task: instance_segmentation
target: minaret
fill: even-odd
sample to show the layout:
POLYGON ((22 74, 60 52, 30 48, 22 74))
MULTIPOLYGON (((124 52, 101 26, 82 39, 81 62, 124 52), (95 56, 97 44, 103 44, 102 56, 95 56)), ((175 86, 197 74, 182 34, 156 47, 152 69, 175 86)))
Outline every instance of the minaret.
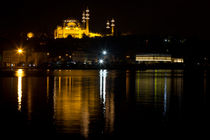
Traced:
POLYGON ((85 11, 83 11, 82 18, 83 28, 87 28, 85 26, 86 20, 86 16, 85 11))
POLYGON ((110 24, 109 20, 107 20, 106 27, 106 28, 108 32, 106 33, 108 33, 107 36, 111 35, 110 34, 110 24))
POLYGON ((111 21, 111 26, 112 30, 111 28, 112 36, 114 36, 114 33, 115 21, 113 18, 111 21))
POLYGON ((86 21, 86 32, 88 36, 89 34, 89 22, 90 16, 89 12, 90 12, 88 8, 86 10, 86 19, 85 17, 86 21))
POLYGON ((109 20, 107 20, 106 27, 106 29, 110 29, 110 24, 109 20))

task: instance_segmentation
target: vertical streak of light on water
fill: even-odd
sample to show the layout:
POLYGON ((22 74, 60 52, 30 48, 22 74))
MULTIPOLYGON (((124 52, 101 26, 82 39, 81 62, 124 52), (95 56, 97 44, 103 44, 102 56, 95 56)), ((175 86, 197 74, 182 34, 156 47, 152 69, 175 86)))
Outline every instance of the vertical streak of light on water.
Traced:
POLYGON ((167 107, 167 76, 166 78, 167 73, 165 73, 164 87, 164 115, 166 115, 167 107))
POLYGON ((24 71, 21 69, 19 69, 16 71, 16 75, 18 78, 17 92, 18 96, 17 98, 18 104, 18 111, 21 111, 22 97, 22 78, 24 75, 24 71))
POLYGON ((48 97, 47 101, 49 98, 49 76, 47 76, 47 99, 48 97))
POLYGON ((103 95, 102 88, 102 71, 101 69, 99 75, 100 73, 100 97, 102 100, 102 93, 103 95))
POLYGON ((106 81, 107 71, 105 69, 103 72, 103 94, 104 104, 105 106, 106 98, 106 81))
POLYGON ((100 70, 99 74, 100 72, 100 97, 102 101, 104 109, 105 110, 106 96, 106 84, 107 70, 100 70))
POLYGON ((56 84, 57 80, 56 82, 57 77, 55 75, 54 80, 54 84, 53 97, 53 101, 54 109, 54 113, 53 117, 55 120, 56 108, 55 110, 56 106, 56 91, 57 89, 56 84))
POLYGON ((22 77, 20 76, 18 76, 18 110, 21 111, 21 107, 22 97, 22 77))

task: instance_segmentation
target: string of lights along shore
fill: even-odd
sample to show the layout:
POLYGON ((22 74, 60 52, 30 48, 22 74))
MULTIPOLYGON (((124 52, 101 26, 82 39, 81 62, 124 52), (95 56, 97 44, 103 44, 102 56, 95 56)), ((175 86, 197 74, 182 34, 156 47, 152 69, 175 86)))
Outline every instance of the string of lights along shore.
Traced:
POLYGON ((115 21, 113 17, 111 20, 107 20, 106 27, 107 31, 108 29, 108 34, 95 33, 91 32, 89 26, 90 15, 90 11, 87 7, 86 10, 83 11, 82 16, 82 20, 81 24, 78 20, 74 19, 71 19, 69 18, 63 21, 63 26, 57 26, 57 27, 54 31, 54 37, 55 39, 62 38, 66 38, 70 37, 74 38, 78 38, 80 39, 86 36, 92 38, 99 37, 110 36, 114 36, 115 28, 115 21))

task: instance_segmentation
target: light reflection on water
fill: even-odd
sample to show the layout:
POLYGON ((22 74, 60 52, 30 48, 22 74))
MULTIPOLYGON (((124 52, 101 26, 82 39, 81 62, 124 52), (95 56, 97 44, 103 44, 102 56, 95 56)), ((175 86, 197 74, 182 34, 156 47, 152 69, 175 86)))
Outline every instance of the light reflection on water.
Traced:
POLYGON ((106 84, 107 70, 100 70, 100 97, 102 100, 104 107, 105 110, 106 95, 106 84))
MULTIPOLYGON (((95 71, 56 71, 54 78, 54 98, 54 118, 59 132, 64 133, 80 133, 84 135, 82 136, 88 137, 90 126, 91 118, 97 119, 99 112, 103 113, 105 125, 104 126, 105 128, 103 133, 110 133, 114 131, 115 115, 115 95, 114 91, 109 89, 114 87, 111 79, 115 80, 116 77, 119 78, 114 71, 100 70, 99 72, 95 71)), ((131 83, 131 78, 130 71, 126 71, 125 76, 125 86, 126 98, 129 102, 130 95, 133 90, 136 94, 136 103, 141 104, 151 109, 162 112, 163 116, 166 116, 168 108, 170 94, 175 91, 175 94, 182 94, 182 83, 183 85, 182 77, 171 78, 173 73, 169 70, 170 71, 158 70, 154 70, 152 71, 136 71, 135 78, 135 89, 130 89, 131 83), (173 82, 173 90, 171 86, 173 82)), ((175 75, 180 74, 175 72, 175 75)), ((123 82, 123 80, 119 83, 123 82)))
MULTIPOLYGON (((176 94, 178 98, 182 98, 181 97, 183 93, 183 77, 182 73, 179 72, 181 71, 175 72, 177 71, 173 72, 169 70, 155 70, 151 71, 147 71, 145 72, 137 71, 136 74, 136 92, 137 98, 136 96, 137 103, 140 103, 145 105, 146 106, 153 106, 157 109, 159 109, 165 116, 167 111, 169 102, 169 98, 171 94, 176 94)), ((182 101, 178 100, 180 101, 179 103, 182 101)))
MULTIPOLYGON (((131 128, 134 126, 139 126, 143 131, 146 127, 153 128, 163 125, 169 120, 175 120, 182 115, 179 114, 183 110, 184 84, 183 71, 169 70, 126 71, 106 70, 63 70, 51 71, 45 76, 41 76, 27 75, 25 70, 20 69, 15 72, 16 79, 10 77, 0 78, 0 82, 4 81, 1 87, 3 92, 4 100, 8 100, 12 99, 10 96, 14 96, 15 100, 14 105, 17 112, 22 113, 23 119, 27 118, 28 124, 38 123, 38 126, 46 125, 46 129, 50 127, 54 129, 57 134, 77 134, 87 138, 91 135, 108 135, 118 132, 121 134, 138 131, 138 129, 131 128), (8 87, 13 87, 14 91, 9 89, 8 87), (175 112, 172 116, 168 114, 175 112), (49 127, 45 122, 50 123, 49 127), (14 82, 16 86, 11 86, 14 82), (176 118, 171 117, 175 114, 176 118)), ((208 91, 207 88, 208 81, 204 76, 202 89, 206 97, 208 91)), ((9 105, 4 102, 6 106, 13 106, 13 100, 11 100, 9 105)), ((205 77, 208 74, 204 73, 205 77)))
POLYGON ((22 78, 24 75, 24 71, 22 69, 18 69, 16 72, 16 76, 18 77, 18 86, 17 91, 18 99, 17 97, 18 107, 18 111, 21 111, 22 95, 22 78))
MULTIPOLYGON (((99 114, 101 110, 105 119, 105 128, 106 126, 105 132, 109 132, 113 131, 114 121, 114 102, 113 98, 114 96, 112 92, 107 94, 106 89, 106 83, 108 74, 107 70, 100 70, 97 74, 96 71, 76 71, 75 73, 64 71, 64 74, 60 71, 56 72, 54 79, 54 88, 53 92, 54 108, 54 117, 56 124, 58 132, 63 133, 81 133, 84 137, 88 137, 90 125, 90 121, 97 120, 99 114)), ((47 85, 49 84, 47 79, 47 85)), ((46 78, 49 79, 49 77, 46 78)), ((46 90, 49 91, 49 89, 46 90)))
MULTIPOLYGON (((54 117, 56 125, 59 129, 56 129, 61 133, 80 133, 86 137, 88 136, 89 130, 89 122, 91 117, 93 117, 94 118, 97 113, 97 109, 96 109, 99 103, 97 97, 96 89, 97 81, 97 77, 93 77, 87 76, 88 75, 84 76, 82 70, 80 74, 77 70, 76 75, 70 73, 66 75, 61 75, 66 73, 59 74, 54 77, 54 111, 54 117), (92 88, 89 87, 90 84, 92 88)), ((89 71, 85 71, 90 74, 92 73, 94 74, 96 73, 89 71)))

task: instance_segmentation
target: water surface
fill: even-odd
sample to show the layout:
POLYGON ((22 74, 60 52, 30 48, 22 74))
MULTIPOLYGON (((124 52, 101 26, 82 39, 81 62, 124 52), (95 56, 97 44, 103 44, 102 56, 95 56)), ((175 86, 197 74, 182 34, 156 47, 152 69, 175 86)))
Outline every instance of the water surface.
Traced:
POLYGON ((163 137, 167 134, 178 136, 184 135, 189 136, 197 135, 202 136, 209 130, 206 126, 209 126, 209 90, 208 86, 209 78, 209 71, 163 70, 148 70, 142 71, 138 70, 134 71, 104 70, 60 70, 41 72, 37 72, 43 74, 36 74, 36 72, 31 72, 27 70, 18 69, 11 72, 13 75, 1 74, 0 81, 0 87, 1 91, 0 96, 0 117, 2 134, 17 134, 21 136, 41 136, 41 135, 57 137, 64 136, 71 138, 88 139, 103 139, 133 137, 152 136, 163 137))

